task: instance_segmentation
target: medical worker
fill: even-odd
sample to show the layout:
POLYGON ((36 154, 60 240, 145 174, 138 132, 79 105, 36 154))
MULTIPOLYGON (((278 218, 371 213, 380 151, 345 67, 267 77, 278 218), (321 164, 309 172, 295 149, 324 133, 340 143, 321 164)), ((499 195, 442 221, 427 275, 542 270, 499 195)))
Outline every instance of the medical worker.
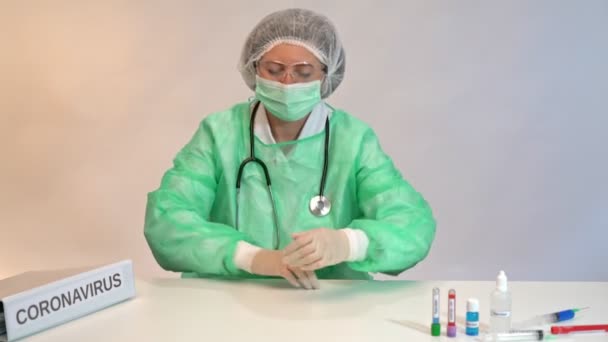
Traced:
MULTIPOLYGON (((246 84, 254 93, 251 100, 239 103, 224 111, 212 114, 203 119, 195 134, 174 159, 173 167, 164 174, 159 188, 148 195, 145 223, 145 236, 155 258, 163 269, 185 273, 183 277, 214 277, 229 278, 282 277, 296 287, 311 289, 319 288, 319 279, 370 279, 369 271, 395 275, 414 266, 427 256, 435 234, 435 223, 430 207, 420 194, 408 183, 383 151, 373 130, 360 120, 326 102, 342 81, 345 70, 345 53, 334 26, 326 17, 305 9, 287 9, 267 15, 250 33, 243 48, 239 63, 239 69, 246 84)), ((382 91, 380 84, 367 84, 371 101, 375 92, 382 91)))

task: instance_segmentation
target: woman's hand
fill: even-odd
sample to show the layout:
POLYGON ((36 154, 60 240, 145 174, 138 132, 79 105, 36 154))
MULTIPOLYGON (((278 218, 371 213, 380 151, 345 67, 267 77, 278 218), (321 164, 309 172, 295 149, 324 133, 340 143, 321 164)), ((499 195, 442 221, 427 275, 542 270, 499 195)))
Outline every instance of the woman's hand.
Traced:
POLYGON ((346 234, 340 230, 325 228, 319 228, 311 230, 293 234, 293 242, 288 245, 284 251, 285 255, 283 262, 291 267, 297 267, 305 271, 312 271, 346 261, 350 253, 350 247, 348 238, 346 234))
POLYGON ((311 270, 303 270, 297 267, 291 267, 283 262, 284 252, 281 251, 263 249, 257 252, 253 258, 251 266, 251 272, 258 275, 277 276, 283 277, 285 279, 295 287, 309 289, 318 289, 320 285, 315 273, 311 270))

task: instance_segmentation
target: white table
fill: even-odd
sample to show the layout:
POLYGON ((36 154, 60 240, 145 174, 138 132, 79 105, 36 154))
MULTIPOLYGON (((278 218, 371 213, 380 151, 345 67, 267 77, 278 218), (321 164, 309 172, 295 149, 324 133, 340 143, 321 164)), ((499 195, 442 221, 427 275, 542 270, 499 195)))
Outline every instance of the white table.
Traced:
MULTIPOLYGON (((487 328, 489 296, 494 287, 494 282, 460 281, 321 281, 322 289, 313 291, 294 289, 281 280, 256 280, 226 281, 202 279, 163 279, 147 280, 137 279, 137 298, 32 336, 27 341, 278 341, 286 342, 301 341, 313 342, 322 341, 477 341, 481 339, 465 336, 464 331, 465 302, 468 297, 477 297, 480 301, 480 321, 482 329, 487 328), (445 337, 447 301, 447 291, 453 287, 457 294, 458 338, 445 337), (430 337, 432 287, 441 288, 442 337, 430 337)), ((574 307, 591 306, 584 315, 566 324, 608 324, 608 283, 574 282, 510 282, 509 287, 513 294, 513 314, 515 322, 531 316, 574 307)), ((608 341, 608 335, 594 334, 565 337, 564 341, 608 341)))

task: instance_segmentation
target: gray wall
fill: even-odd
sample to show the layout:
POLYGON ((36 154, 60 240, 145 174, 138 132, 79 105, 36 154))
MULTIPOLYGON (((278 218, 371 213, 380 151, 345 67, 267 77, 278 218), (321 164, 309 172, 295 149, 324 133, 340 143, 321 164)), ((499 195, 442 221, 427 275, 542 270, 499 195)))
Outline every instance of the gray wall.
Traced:
POLYGON ((142 235, 146 193, 154 189, 179 148, 189 139, 201 118, 251 96, 235 68, 244 37, 265 13, 288 6, 306 7, 326 13, 338 27, 347 50, 347 74, 343 84, 329 101, 366 121, 377 131, 384 147, 407 178, 430 201, 438 221, 437 235, 429 258, 402 276, 411 279, 492 279, 499 269, 505 269, 512 280, 608 280, 607 258, 608 224, 607 148, 608 101, 608 1, 594 1, 296 1, 220 2, 188 1, 5 1, 0 2, 0 203, 0 278, 27 270, 107 262, 131 257, 140 275, 168 275, 155 264, 142 235))

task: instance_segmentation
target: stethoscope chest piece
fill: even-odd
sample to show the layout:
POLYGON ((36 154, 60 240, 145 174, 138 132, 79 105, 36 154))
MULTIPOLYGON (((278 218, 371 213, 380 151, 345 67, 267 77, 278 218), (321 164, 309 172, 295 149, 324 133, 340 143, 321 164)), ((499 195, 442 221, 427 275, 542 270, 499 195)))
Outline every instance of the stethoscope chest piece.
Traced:
POLYGON ((331 203, 328 198, 323 195, 317 195, 311 199, 309 204, 309 208, 312 214, 318 217, 326 216, 331 210, 331 203))

